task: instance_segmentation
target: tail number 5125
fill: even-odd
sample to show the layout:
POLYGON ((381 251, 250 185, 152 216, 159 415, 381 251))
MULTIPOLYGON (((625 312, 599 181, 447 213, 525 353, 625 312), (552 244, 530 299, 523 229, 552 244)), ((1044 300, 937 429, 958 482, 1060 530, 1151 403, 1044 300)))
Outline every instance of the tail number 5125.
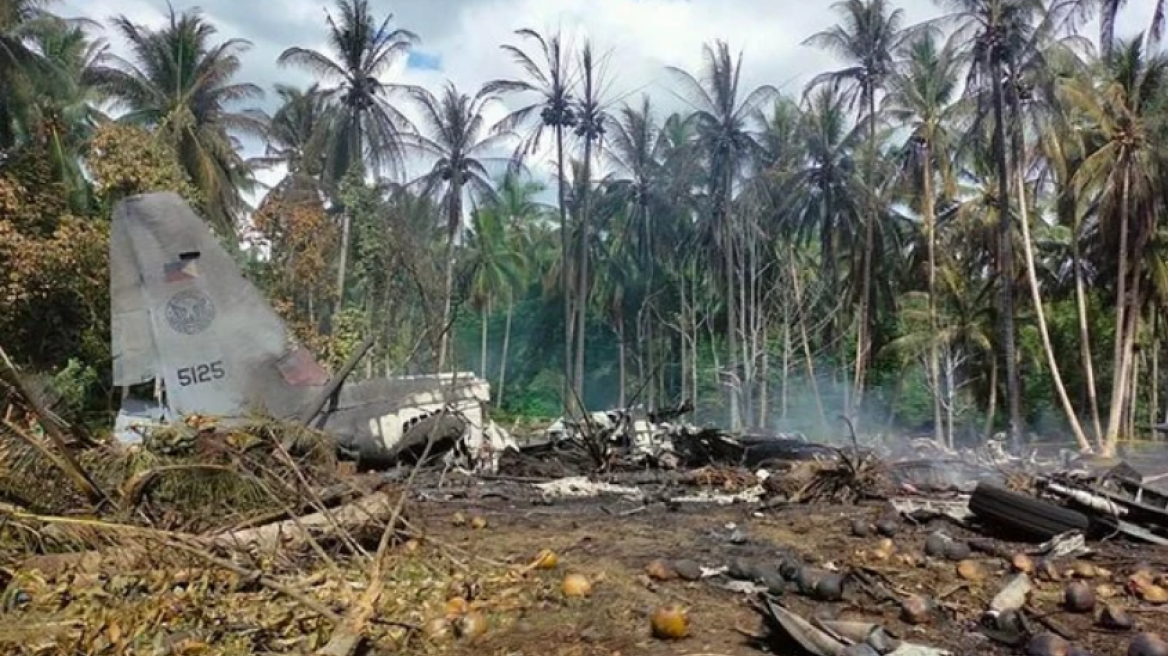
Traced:
POLYGON ((213 362, 198 364, 181 368, 177 370, 177 378, 180 386, 185 387, 193 385, 205 383, 224 378, 225 374, 221 359, 213 362))

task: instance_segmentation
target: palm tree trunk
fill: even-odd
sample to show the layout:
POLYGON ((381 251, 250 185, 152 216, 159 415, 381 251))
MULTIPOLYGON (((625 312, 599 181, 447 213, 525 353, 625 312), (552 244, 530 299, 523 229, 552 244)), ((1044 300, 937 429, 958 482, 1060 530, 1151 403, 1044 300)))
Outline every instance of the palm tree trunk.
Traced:
POLYGON ((646 353, 644 341, 644 317, 643 308, 638 313, 636 321, 636 333, 638 338, 637 353, 637 373, 639 385, 643 386, 647 384, 646 375, 646 353))
POLYGON ((488 378, 487 365, 488 330, 489 308, 489 302, 485 302, 481 309, 480 351, 480 375, 484 378, 488 378))
POLYGON ((586 345, 586 328, 589 297, 589 235, 590 209, 592 140, 586 137, 584 145, 583 181, 580 193, 578 263, 578 278, 576 294, 576 329, 575 342, 576 346, 574 372, 575 397, 584 403, 584 369, 586 345))
MULTIPOLYGON (((1091 444, 1087 438, 1065 387, 1049 333, 1036 272, 1035 259, 1030 233, 1023 168, 1020 159, 1020 144, 1015 143, 1014 153, 1019 160, 1015 164, 1017 192, 1026 271, 1031 298, 1044 351, 1056 391, 1079 448, 1083 452, 1091 452, 1091 444)), ((1020 128, 1016 127, 1015 141, 1021 141, 1018 134, 1020 128)))
MULTIPOLYGON (((1141 324, 1141 277, 1133 264, 1130 307, 1128 309, 1128 325, 1124 347, 1125 351, 1124 356, 1126 363, 1125 411, 1124 418, 1125 433, 1129 438, 1135 435, 1134 423, 1138 398, 1139 370, 1139 362, 1136 357, 1135 350, 1135 343, 1139 340, 1141 324)), ((1146 232, 1138 237, 1135 253, 1144 253, 1146 246, 1146 232)))
POLYGON ((678 285, 680 315, 678 320, 677 331, 679 336, 681 371, 681 398, 692 398, 692 391, 686 390, 689 386, 689 368, 688 351, 689 343, 687 337, 687 314, 688 310, 686 298, 686 282, 681 278, 678 285))
POLYGON ((444 373, 450 358, 450 336, 452 329, 452 312, 455 248, 455 243, 462 218, 462 181, 460 175, 457 171, 451 180, 449 213, 448 217, 445 271, 444 273, 443 310, 438 362, 438 373, 444 373))
MULTIPOLYGON (((1159 369, 1160 345, 1159 331, 1161 320, 1158 313, 1153 312, 1151 318, 1151 334, 1149 340, 1151 344, 1151 377, 1148 403, 1149 411, 1148 420, 1150 425, 1157 424, 1157 409, 1159 405, 1159 369)), ((1150 439, 1155 440, 1155 431, 1151 431, 1150 439)))
POLYGON ((496 397, 495 403, 497 407, 501 406, 505 388, 506 377, 512 322, 514 311, 514 299, 512 294, 509 294, 508 305, 506 316, 499 374, 498 391, 496 397))
MULTIPOLYGON (((656 353, 656 330, 652 312, 647 312, 645 316, 645 360, 649 378, 653 378, 658 367, 658 353, 656 353)), ((645 387, 648 397, 649 407, 656 407, 656 401, 658 397, 655 381, 646 381, 645 387)), ((653 309, 647 305, 646 309, 653 309)))
POLYGON ((625 331, 623 319, 619 319, 616 323, 618 342, 619 389, 619 396, 618 407, 622 408, 626 407, 627 401, 627 369, 626 352, 625 331))
POLYGON ((754 264, 749 251, 745 246, 739 252, 738 281, 739 301, 738 312, 742 370, 740 385, 740 390, 742 405, 741 412, 744 422, 749 422, 754 420, 753 409, 755 351, 753 344, 755 338, 754 325, 754 299, 751 293, 752 283, 748 278, 748 272, 752 273, 754 264))
MULTIPOLYGON (((936 239, 935 202, 933 195, 933 181, 932 150, 927 140, 923 146, 923 211, 927 245, 927 257, 928 313, 931 334, 935 337, 930 340, 929 359, 929 373, 934 390, 933 400, 934 422, 934 440, 939 444, 945 444, 945 440, 940 389, 939 353, 935 336, 939 335, 936 296, 936 239)), ((948 444, 952 446, 953 435, 949 433, 948 444)))
MULTIPOLYGON (((1139 385, 1142 357, 1132 357, 1131 374, 1129 377, 1129 388, 1127 394, 1127 409, 1125 415, 1125 434, 1132 438, 1136 435, 1135 428, 1135 421, 1138 409, 1139 391, 1139 385)), ((1139 322, 1137 318, 1137 332, 1139 322)))
POLYGON ((689 369, 690 367, 688 349, 689 345, 686 333, 686 322, 685 315, 686 309, 684 301, 684 284, 679 285, 679 292, 683 299, 680 304, 680 315, 677 327, 680 363, 680 395, 682 399, 688 398, 692 398, 689 388, 689 369))
POLYGON ((999 215, 998 245, 999 253, 998 269, 1001 298, 1001 319, 1002 345, 1005 368, 1009 439, 1016 448, 1021 445, 1021 401, 1017 362, 1017 354, 1015 330, 1014 273, 1014 263, 1009 194, 1009 172, 1007 158, 1005 119, 1006 114, 1002 77, 1005 70, 996 47, 991 71, 994 120, 993 147, 999 185, 998 209, 999 215))
POLYGON ((691 387, 693 394, 693 402, 696 411, 699 404, 700 391, 699 382, 700 344, 701 340, 696 306, 697 292, 697 283, 694 277, 694 272, 691 266, 688 277, 689 282, 692 286, 689 297, 689 317, 692 328, 691 357, 692 361, 691 370, 691 387))
POLYGON ((990 372, 989 396, 987 407, 986 421, 983 435, 984 441, 988 441, 993 435, 993 432, 997 409, 998 383, 998 366, 996 357, 991 359, 990 372))
MULTIPOLYGON (((861 296, 857 334, 855 373, 853 384, 854 391, 850 406, 844 410, 850 415, 858 413, 862 403, 867 360, 870 348, 870 328, 872 268, 875 245, 875 226, 878 214, 877 204, 874 197, 870 200, 864 228, 864 250, 862 255, 861 296)), ((866 176, 866 184, 870 196, 874 196, 875 188, 876 136, 875 123, 875 89, 869 86, 865 92, 867 104, 869 149, 866 176)))
POLYGON ((759 355, 760 360, 758 379, 758 419, 757 426, 764 429, 768 426, 769 401, 768 397, 769 391, 768 378, 769 374, 768 339, 768 324, 764 322, 761 329, 763 346, 759 355))
POLYGON ((1127 350, 1128 337, 1126 333, 1128 305, 1127 292, 1127 283, 1129 264, 1128 242, 1130 190, 1130 173, 1125 169, 1122 182, 1120 216, 1120 236, 1116 301, 1116 322, 1113 376, 1111 400, 1107 430, 1102 455, 1109 457, 1114 457, 1120 431, 1126 378, 1127 374, 1125 354, 1127 350))
POLYGON ((955 391, 954 370, 956 366, 954 362, 953 350, 951 346, 946 346, 945 351, 944 384, 946 398, 945 411, 946 432, 948 436, 948 447, 954 448, 955 432, 954 428, 955 412, 955 391))
MULTIPOLYGON (((656 266, 653 259, 654 247, 652 230, 645 230, 645 252, 649 254, 648 265, 644 268, 648 269, 647 289, 655 289, 655 280, 656 266)), ((649 301, 643 301, 643 305, 647 304, 651 310, 649 331, 649 340, 652 344, 656 335, 667 332, 653 319, 658 316, 655 297, 651 296, 649 301)), ((653 226, 652 217, 647 196, 643 194, 639 196, 637 212, 645 226, 653 226)), ((685 358, 685 332, 684 325, 679 325, 678 330, 681 347, 682 377, 682 392, 684 397, 686 363, 685 358)), ((657 408, 657 390, 650 386, 649 393, 649 407, 657 408)), ((654 359, 650 363, 650 371, 654 370, 657 356, 650 350, 650 356, 654 359)), ((648 182, 642 181, 637 185, 643 189, 648 186, 648 182)), ((680 287, 684 298, 684 283, 680 287)))
POLYGON ((564 161, 563 127, 556 124, 555 130, 558 195, 559 224, 561 247, 561 276, 560 284, 563 302, 564 350, 563 358, 564 376, 561 390, 563 413, 570 414, 575 406, 571 392, 572 378, 572 353, 573 331, 569 269, 567 265, 569 255, 566 208, 564 161))
POLYGON ((1072 262, 1074 273, 1075 294, 1080 342, 1080 352, 1082 360, 1093 427, 1095 443, 1101 450, 1104 446, 1104 434, 1100 417, 1097 389, 1095 378, 1087 310, 1086 298, 1079 241, 1080 237, 1078 219, 1076 219, 1074 232, 1072 236, 1072 262))
POLYGON ((735 232, 730 224, 732 216, 730 207, 732 188, 732 173, 728 167, 722 174, 720 223, 725 235, 724 248, 724 261, 726 282, 727 322, 727 347, 729 358, 729 369, 731 373, 729 391, 730 421, 731 431, 737 431, 741 429, 739 356, 738 351, 738 306, 734 282, 736 275, 734 251, 734 242, 735 232))
POLYGON ((809 384, 811 389, 822 428, 826 432, 829 428, 822 400, 819 391, 812 352, 806 326, 806 318, 802 306, 802 292, 798 274, 792 257, 788 260, 793 282, 793 290, 795 295, 796 307, 800 310, 798 319, 805 365, 809 384))
POLYGON ((349 249, 351 236, 351 215, 347 209, 342 212, 342 236, 339 256, 337 278, 337 298, 336 302, 338 312, 344 305, 344 299, 349 249))
POLYGON ((784 322, 783 331, 783 342, 782 363, 780 385, 780 420, 787 420, 788 413, 790 361, 793 347, 792 342, 789 303, 785 302, 783 309, 784 322))

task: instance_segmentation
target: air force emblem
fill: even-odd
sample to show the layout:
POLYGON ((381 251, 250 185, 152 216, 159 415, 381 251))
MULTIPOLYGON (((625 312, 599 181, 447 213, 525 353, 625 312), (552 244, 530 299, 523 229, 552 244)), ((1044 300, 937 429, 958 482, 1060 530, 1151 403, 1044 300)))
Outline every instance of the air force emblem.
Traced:
POLYGON ((181 334, 192 335, 202 332, 211 325, 215 317, 216 312, 214 304, 211 298, 200 290, 184 290, 173 295, 169 300, 165 309, 166 320, 172 329, 181 334))

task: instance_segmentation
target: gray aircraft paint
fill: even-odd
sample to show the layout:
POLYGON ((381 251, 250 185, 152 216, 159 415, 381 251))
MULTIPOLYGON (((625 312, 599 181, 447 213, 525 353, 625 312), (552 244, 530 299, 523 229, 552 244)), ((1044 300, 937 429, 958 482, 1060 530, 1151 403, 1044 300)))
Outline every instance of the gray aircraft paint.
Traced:
MULTIPOLYGON (((288 328, 187 203, 174 193, 158 192, 127 198, 115 207, 110 245, 114 385, 126 387, 162 378, 165 387, 164 406, 174 413, 237 417, 254 411, 291 419, 327 384, 329 376, 310 353, 291 338, 288 328)), ((416 422, 451 406, 464 414, 472 426, 466 442, 472 447, 506 448, 494 430, 484 434, 483 404, 489 400, 489 384, 469 373, 452 375, 403 377, 350 383, 341 388, 337 401, 315 425, 334 434, 341 446, 372 461, 387 456, 416 422)))
POLYGON ((298 358, 297 347, 289 338, 287 328, 254 286, 241 275, 237 266, 200 219, 180 197, 172 193, 154 193, 129 198, 119 204, 114 214, 110 261, 122 264, 111 272, 113 306, 115 385, 132 384, 153 378, 161 371, 168 406, 176 412, 236 416, 259 410, 280 418, 291 415, 328 381, 328 376, 310 356, 298 358), (283 365, 294 358, 301 360, 290 376, 283 365))

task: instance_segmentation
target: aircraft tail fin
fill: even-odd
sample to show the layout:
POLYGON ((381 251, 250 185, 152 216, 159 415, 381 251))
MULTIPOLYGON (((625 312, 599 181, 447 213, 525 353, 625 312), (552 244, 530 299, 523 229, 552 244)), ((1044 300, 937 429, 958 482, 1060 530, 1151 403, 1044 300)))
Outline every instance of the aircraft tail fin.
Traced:
POLYGON ((115 207, 110 246, 114 383, 123 387, 161 378, 165 385, 168 406, 176 412, 238 417, 254 409, 282 418, 293 414, 330 379, 311 353, 292 340, 286 326, 257 288, 242 275, 236 263, 215 238, 205 224, 181 197, 168 191, 129 197, 115 207))

